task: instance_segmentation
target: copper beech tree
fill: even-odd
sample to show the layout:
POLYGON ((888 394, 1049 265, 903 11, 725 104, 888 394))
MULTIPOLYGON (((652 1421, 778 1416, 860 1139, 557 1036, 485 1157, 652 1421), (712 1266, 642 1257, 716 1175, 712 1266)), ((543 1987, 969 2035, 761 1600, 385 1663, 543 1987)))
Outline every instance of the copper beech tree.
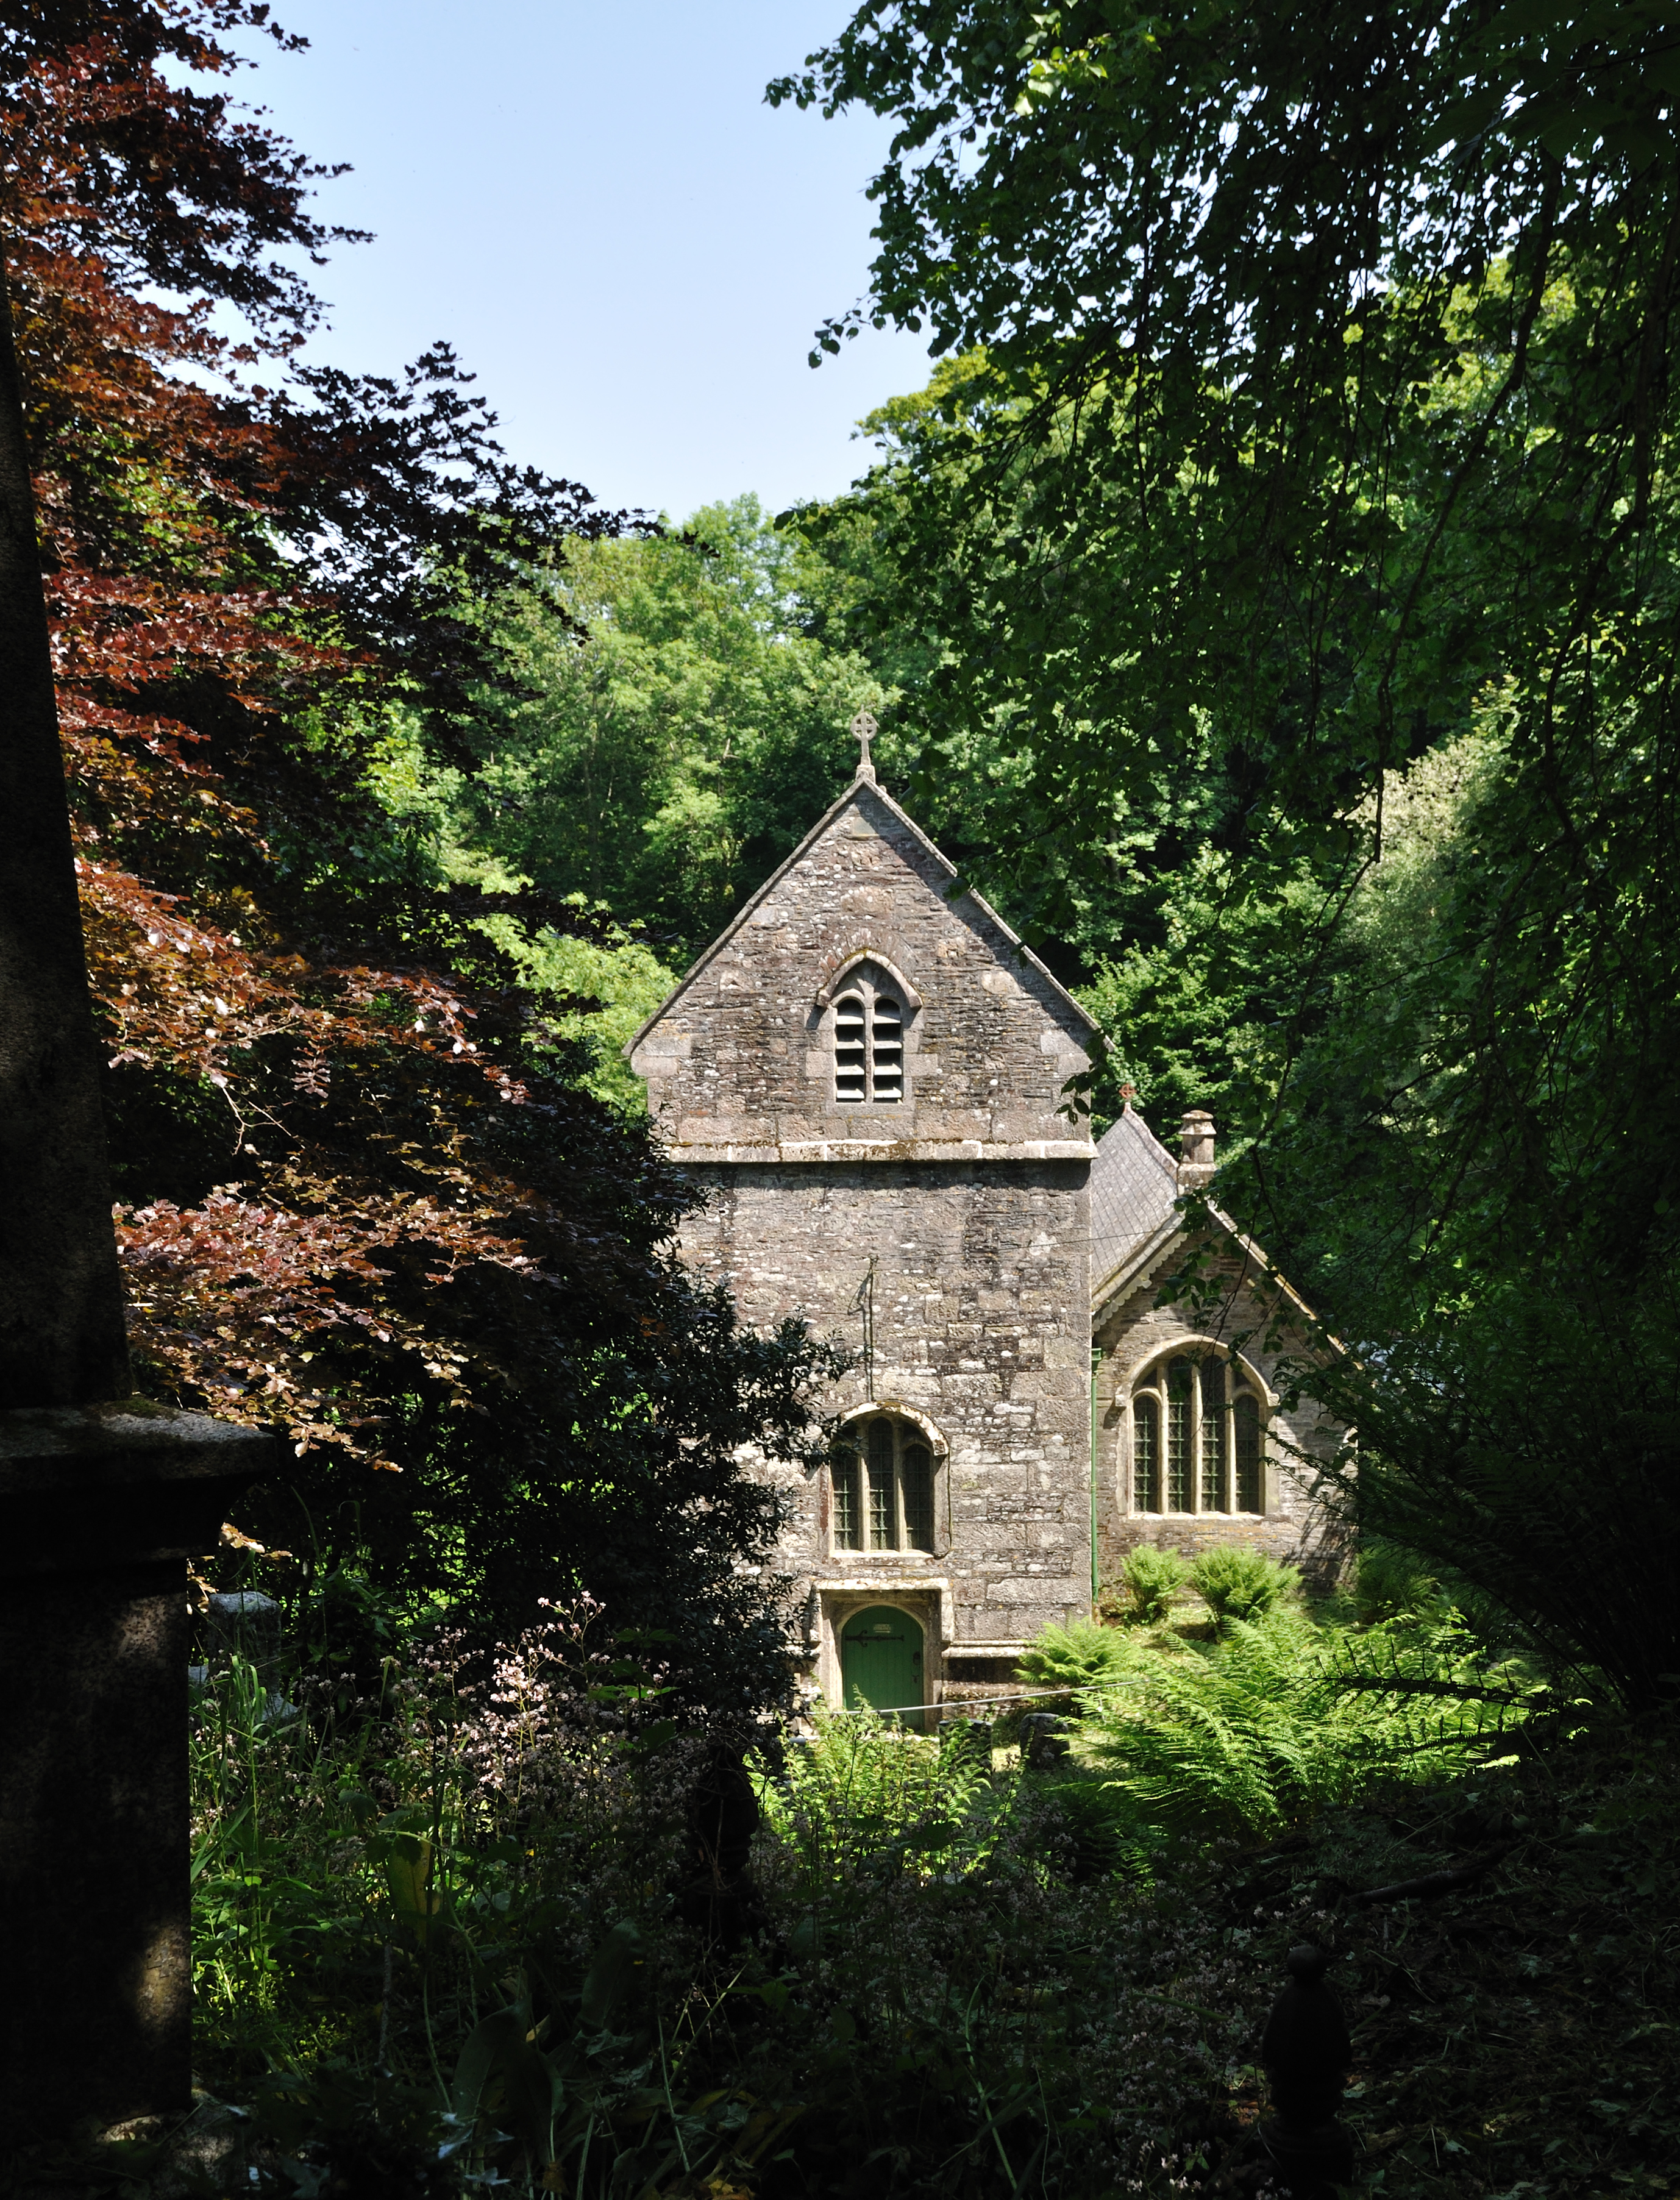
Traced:
POLYGON ((109 1113, 136 1371, 155 1395, 290 1431, 291 1472, 259 1495, 243 1530, 403 1593, 457 1600, 495 1625, 577 1583, 622 1624, 659 1623, 687 1640, 671 1653, 711 1701, 764 1700, 781 1671, 764 1581, 740 1565, 768 1551, 776 1501, 733 1465, 744 1440, 788 1458, 807 1444, 807 1382, 825 1355, 795 1324, 769 1338, 741 1332, 725 1299, 694 1290, 668 1250, 685 1193, 648 1143, 568 1083, 569 1059, 475 922, 497 898, 452 888, 363 792, 365 729, 396 684, 442 741, 495 668, 477 608, 566 537, 641 524, 505 459, 489 412, 443 346, 391 381, 296 367, 291 356, 318 310, 292 262, 335 241, 309 212, 315 169, 225 94, 235 32, 270 30, 265 7, 230 0, 114 3, 0 8, 4 247, 22 369, 92 982, 109 1045, 109 1113), (231 304, 249 333, 236 343, 212 315, 231 304))

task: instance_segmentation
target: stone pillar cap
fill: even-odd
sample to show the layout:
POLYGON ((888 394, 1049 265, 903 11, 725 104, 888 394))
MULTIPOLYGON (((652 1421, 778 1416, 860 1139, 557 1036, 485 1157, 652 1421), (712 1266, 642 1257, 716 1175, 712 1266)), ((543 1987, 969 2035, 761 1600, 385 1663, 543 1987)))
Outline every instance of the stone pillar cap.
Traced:
POLYGON ((132 1397, 99 1404, 0 1410, 0 1577, 15 1577, 104 1569, 199 1555, 214 1548, 231 1501, 279 1463, 280 1446, 276 1434, 132 1397))

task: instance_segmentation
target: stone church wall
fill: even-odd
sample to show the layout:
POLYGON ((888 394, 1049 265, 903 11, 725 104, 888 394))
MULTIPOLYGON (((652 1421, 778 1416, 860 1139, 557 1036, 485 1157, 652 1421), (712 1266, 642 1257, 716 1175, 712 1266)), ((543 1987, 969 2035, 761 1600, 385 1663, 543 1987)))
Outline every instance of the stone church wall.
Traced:
POLYGON ((1127 1296, 1104 1309, 1092 1339, 1103 1355, 1098 1375, 1098 1568, 1104 1587, 1115 1582, 1127 1552, 1142 1542, 1179 1551, 1190 1559, 1211 1545, 1231 1542, 1297 1565, 1317 1586, 1327 1587, 1341 1568, 1343 1555, 1333 1526, 1310 1499, 1311 1468, 1294 1458, 1296 1451, 1323 1455, 1334 1449, 1339 1436, 1307 1401, 1291 1411, 1278 1400, 1274 1376, 1282 1351, 1298 1348, 1299 1339, 1276 1332, 1275 1308, 1250 1289, 1240 1255, 1220 1261, 1214 1272, 1226 1283, 1226 1293, 1215 1307, 1156 1306, 1157 1276, 1144 1276, 1127 1296), (1168 1349, 1214 1342, 1236 1352, 1264 1382, 1273 1402, 1265 1442, 1264 1514, 1144 1513, 1132 1511, 1132 1386, 1137 1373, 1168 1349))
POLYGON ((737 1159, 815 1158, 834 1144, 892 1147, 924 1159, 976 1157, 1000 1145, 1089 1154, 1088 1141, 1060 1113, 1063 1082, 1086 1066, 1090 1023, 985 905, 967 893, 946 900, 953 872, 875 787, 859 784, 838 813, 711 949, 636 1044, 632 1061, 648 1084, 650 1113, 663 1140, 678 1156, 721 1148, 737 1159), (834 1097, 833 981, 860 953, 875 957, 904 992, 905 1099, 894 1107, 845 1105, 834 1097))
MULTIPOLYGON (((975 1679, 990 1676, 977 1646, 1010 1647, 1089 1609, 1089 1225, 1086 1161, 893 1161, 684 1165, 708 1190, 708 1204, 684 1223, 682 1250, 696 1274, 729 1285, 746 1322, 760 1328, 793 1314, 860 1353, 863 1320, 853 1304, 874 1258, 873 1398, 918 1420, 937 1438, 934 1548, 932 1553, 833 1552, 827 1474, 778 1469, 794 1508, 778 1563, 801 1583, 812 1677, 838 1701, 837 1630, 850 1612, 880 1600, 911 1610, 927 1630, 930 1687, 960 1694, 967 1656, 975 1679)), ((861 1362, 824 1400, 828 1410, 847 1414, 868 1404, 870 1382, 861 1362)))

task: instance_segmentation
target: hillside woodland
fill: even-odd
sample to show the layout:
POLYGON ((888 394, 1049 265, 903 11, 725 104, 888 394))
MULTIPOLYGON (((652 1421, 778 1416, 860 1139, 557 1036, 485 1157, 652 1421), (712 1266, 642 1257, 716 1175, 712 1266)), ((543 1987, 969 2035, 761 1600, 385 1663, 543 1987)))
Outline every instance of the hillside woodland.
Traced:
POLYGON ((250 1633, 204 1614, 192 1713, 201 2099, 190 2122, 88 2149, 46 2133, 12 2183, 106 2193, 454 2194, 485 2187, 670 2200, 828 2193, 1085 2196, 1254 2187, 1257 2035, 1290 1941, 1323 1939, 1355 2022, 1355 2121, 1367 2183, 1397 2195, 1610 2195, 1672 2182, 1672 1694, 1680 1664, 1675 407, 1671 322, 1680 237, 1680 30, 1662 0, 1146 13, 1121 0, 870 0, 770 99, 890 120, 868 296, 815 338, 818 361, 870 321, 929 332, 933 380, 872 416, 848 494, 771 517, 749 497, 687 517, 618 512, 508 459, 488 403, 446 342, 385 377, 304 363, 321 311, 302 271, 359 242, 325 225, 331 179, 233 96, 272 23, 258 0, 36 0, 0 8, 0 228, 22 370, 140 1388, 290 1434, 289 1463, 198 1568, 199 1593, 260 1587, 279 1615, 250 1633), (750 1333, 671 1255, 688 1191, 648 1138, 621 1041, 846 781, 856 708, 878 714, 881 775, 1102 1021, 1108 1051, 1070 1109, 1217 1115, 1216 1190, 1315 1312, 1291 1381, 1358 1436, 1324 1481, 1361 1553, 1340 1598, 1308 1606, 1286 1573, 1188 1580, 1168 1561, 1109 1584, 1099 1624, 1036 1645, 1021 1677, 1069 1717, 1066 1759, 1023 1765, 1011 1726, 924 1737, 838 1713, 789 1739, 771 1495, 736 1471, 740 1448, 815 1459, 828 1339, 750 1333))

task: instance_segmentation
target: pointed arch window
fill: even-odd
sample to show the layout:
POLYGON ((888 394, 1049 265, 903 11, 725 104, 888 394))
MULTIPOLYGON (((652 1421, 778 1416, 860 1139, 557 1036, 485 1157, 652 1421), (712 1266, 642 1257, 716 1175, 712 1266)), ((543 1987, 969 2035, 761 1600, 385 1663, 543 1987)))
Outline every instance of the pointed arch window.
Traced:
POLYGON ((1167 1356, 1144 1371, 1135 1382, 1131 1400, 1132 1509, 1135 1513, 1211 1515, 1264 1512, 1263 1439, 1265 1403, 1256 1380, 1241 1364, 1209 1348, 1167 1356))
POLYGON ((834 1007, 834 1099, 838 1103, 855 1105, 893 1105, 904 1101, 904 1006, 889 982, 878 982, 869 965, 849 974, 834 1007))
POLYGON ((934 1551, 934 1467, 933 1450, 923 1431, 897 1416, 882 1413, 849 1424, 836 1442, 831 1458, 834 1547, 840 1551, 934 1551))

